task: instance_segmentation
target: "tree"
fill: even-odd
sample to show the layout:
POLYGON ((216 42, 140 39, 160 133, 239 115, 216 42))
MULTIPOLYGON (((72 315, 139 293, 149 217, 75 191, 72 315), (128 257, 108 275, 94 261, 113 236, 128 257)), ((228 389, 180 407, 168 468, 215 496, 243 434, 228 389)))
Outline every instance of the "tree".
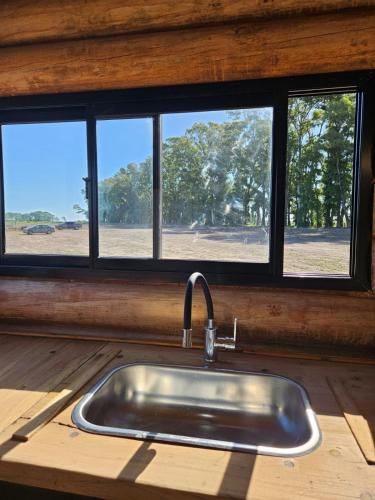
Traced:
POLYGON ((349 94, 339 94, 316 97, 312 96, 292 98, 289 105, 289 114, 287 168, 286 220, 287 225, 301 227, 341 227, 350 225, 351 199, 355 114, 355 93, 349 94))
POLYGON ((233 178, 233 182, 235 199, 240 203, 242 212, 242 224, 248 225, 267 226, 268 222, 270 203, 270 180, 271 158, 272 122, 269 110, 253 110, 249 111, 239 112, 230 115, 237 118, 237 122, 227 124, 233 135, 232 140, 235 144, 231 171, 233 178))
MULTIPOLYGON (((239 226, 243 225, 268 226, 270 216, 270 187, 272 148, 272 114, 269 108, 229 112, 224 122, 196 123, 179 136, 169 138, 162 144, 162 187, 163 223, 173 225, 239 226)), ((354 132, 355 94, 349 94, 290 98, 288 120, 286 222, 288 226, 307 227, 321 227, 346 226, 350 225, 352 167, 354 132)), ((152 159, 148 157, 141 164, 130 163, 99 183, 99 222, 131 224, 152 224, 152 159)), ((87 213, 80 206, 75 205, 76 213, 87 213)))
POLYGON ((205 187, 204 170, 207 166, 207 158, 205 152, 204 144, 199 144, 194 139, 193 134, 186 134, 181 137, 174 137, 169 139, 163 144, 162 167, 163 209, 163 220, 165 224, 186 224, 190 225, 196 222, 205 222, 205 200, 207 196, 205 187))
POLYGON ((5 217, 6 220, 12 220, 18 222, 56 222, 59 220, 57 216, 47 211, 34 211, 29 213, 11 212, 6 212, 5 217))
POLYGON ((147 158, 140 164, 131 163, 125 167, 121 167, 115 175, 100 182, 98 187, 99 195, 99 220, 103 223, 144 224, 151 224, 152 220, 152 165, 151 158, 147 158))
POLYGON ((325 121, 323 112, 321 108, 322 104, 321 97, 308 96, 308 97, 290 99, 288 118, 289 125, 288 129, 287 178, 287 191, 286 204, 287 224, 299 227, 312 226, 320 226, 322 218, 321 213, 321 187, 320 182, 322 165, 321 136, 325 121))
POLYGON ((322 179, 322 183, 324 194, 324 222, 326 227, 330 227, 334 225, 338 227, 346 227, 350 225, 351 221, 351 206, 352 172, 354 148, 355 104, 355 98, 354 94, 343 94, 332 96, 328 99, 325 106, 325 116, 327 124, 322 140, 324 151, 324 162, 322 179))
MULTIPOLYGON (((73 211, 77 213, 79 215, 83 215, 84 219, 87 220, 88 220, 89 216, 88 213, 88 209, 86 208, 81 207, 79 204, 74 204, 73 207, 73 211)), ((65 217, 64 218, 65 220, 65 217)))

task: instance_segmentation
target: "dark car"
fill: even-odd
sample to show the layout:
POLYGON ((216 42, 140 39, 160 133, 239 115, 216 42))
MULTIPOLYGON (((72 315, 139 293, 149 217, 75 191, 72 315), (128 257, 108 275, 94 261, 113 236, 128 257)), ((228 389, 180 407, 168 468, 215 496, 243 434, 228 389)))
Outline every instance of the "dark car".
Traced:
POLYGON ((28 226, 23 228, 22 230, 24 233, 29 235, 34 234, 50 234, 54 232, 55 232, 55 230, 53 226, 46 224, 35 224, 37 225, 28 226))
POLYGON ((77 230, 82 228, 82 224, 80 222, 72 221, 67 221, 65 222, 64 222, 55 226, 58 230, 68 229, 72 229, 77 230))

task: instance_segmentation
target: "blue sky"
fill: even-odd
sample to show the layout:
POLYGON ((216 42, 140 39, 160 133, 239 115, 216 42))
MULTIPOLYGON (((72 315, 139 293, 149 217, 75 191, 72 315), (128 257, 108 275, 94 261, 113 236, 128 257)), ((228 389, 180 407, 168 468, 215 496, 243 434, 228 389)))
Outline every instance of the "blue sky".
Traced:
POLYGON ((54 124, 28 124, 6 125, 2 127, 4 176, 5 208, 6 212, 28 212, 38 210, 49 211, 60 217, 77 218, 72 209, 74 203, 84 204, 82 193, 83 184, 82 177, 87 176, 87 163, 85 123, 81 122, 71 122, 54 124))
MULTIPOLYGON (((7 212, 29 212, 37 210, 49 211, 61 218, 65 216, 68 221, 79 218, 72 209, 75 203, 84 206, 84 198, 81 192, 84 186, 82 178, 87 175, 87 159, 85 122, 70 122, 66 123, 3 125, 2 130, 5 197, 5 208, 7 212)), ((99 180, 113 175, 122 167, 131 162, 140 162, 152 153, 152 136, 151 119, 136 119, 99 121, 97 126, 98 142, 98 170, 99 180)), ((184 134, 185 130, 197 122, 215 121, 221 123, 225 121, 226 113, 222 111, 195 113, 183 113, 163 116, 163 139, 184 134)))
MULTIPOLYGON (((152 154, 152 118, 120 120, 105 120, 97 122, 98 166, 98 174, 99 180, 106 178, 115 174, 121 166, 125 166, 131 162, 139 163, 152 154)), ((183 135, 187 129, 191 127, 194 123, 214 121, 221 123, 225 121, 226 113, 222 111, 211 111, 213 112, 185 113, 163 115, 162 120, 162 139, 164 140, 172 136, 176 136, 183 135)))

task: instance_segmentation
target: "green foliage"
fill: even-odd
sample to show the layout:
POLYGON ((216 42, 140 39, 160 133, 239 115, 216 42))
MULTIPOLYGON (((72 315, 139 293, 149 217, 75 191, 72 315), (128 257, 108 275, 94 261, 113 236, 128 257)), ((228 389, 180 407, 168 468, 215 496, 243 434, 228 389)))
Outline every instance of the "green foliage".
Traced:
POLYGON ((5 220, 8 222, 12 221, 15 222, 57 222, 60 220, 55 215, 49 212, 45 211, 35 211, 30 213, 10 212, 6 212, 5 216, 5 220))
MULTIPOLYGON (((229 113, 227 122, 220 124, 212 122, 195 124, 182 136, 168 138, 162 146, 162 182, 163 220, 164 224, 185 225, 203 225, 218 226, 225 225, 268 224, 269 212, 269 190, 272 122, 270 112, 266 110, 229 113)), ((138 165, 130 164, 125 168, 121 168, 115 175, 99 182, 99 193, 100 221, 109 223, 150 224, 152 211, 152 195, 151 191, 152 179, 151 159, 147 158, 144 162, 138 165)))
MULTIPOLYGON (((89 217, 88 210, 89 209, 85 208, 82 207, 78 204, 74 204, 73 207, 73 211, 75 211, 78 215, 82 215, 84 219, 85 220, 87 221, 89 217)), ((66 219, 65 216, 64 219, 66 219)))
MULTIPOLYGON (((250 225, 268 227, 270 214, 270 175, 272 148, 272 115, 269 109, 250 110, 229 112, 225 123, 196 123, 182 135, 167 139, 162 146, 162 181, 163 223, 173 225, 243 226, 250 225)), ((350 225, 352 170, 354 135, 355 94, 300 97, 289 99, 287 167, 286 225, 299 227, 345 227, 350 225)), ((112 177, 102 180, 99 184, 99 218, 102 223, 152 224, 152 162, 150 157, 139 164, 132 163, 122 168, 112 177)), ((78 214, 86 211, 80 207, 74 206, 78 214)))
POLYGON ((100 222, 111 223, 136 224, 151 224, 152 220, 152 163, 150 158, 146 158, 145 161, 139 164, 131 163, 126 168, 122 168, 112 177, 104 180, 99 183, 99 214, 100 222))
POLYGON ((305 227, 346 227, 350 225, 351 207, 352 172, 354 144, 355 104, 355 94, 337 94, 333 95, 314 97, 302 97, 290 99, 289 112, 288 146, 287 165, 288 175, 286 203, 286 222, 288 226, 305 227))

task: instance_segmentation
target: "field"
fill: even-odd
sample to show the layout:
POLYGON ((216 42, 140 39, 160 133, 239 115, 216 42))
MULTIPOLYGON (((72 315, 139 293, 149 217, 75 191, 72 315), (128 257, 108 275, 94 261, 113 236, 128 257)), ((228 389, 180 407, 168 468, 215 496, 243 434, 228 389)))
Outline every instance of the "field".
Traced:
MULTIPOLYGON (((268 254, 268 233, 261 228, 212 228, 196 229, 169 227, 163 229, 162 244, 163 258, 197 260, 210 260, 258 262, 267 262, 268 254)), ((347 274, 349 265, 350 229, 306 229, 287 229, 285 236, 285 253, 284 268, 286 272, 328 273, 347 274)), ((40 234, 26 235, 18 229, 8 228, 6 232, 6 253, 44 254, 55 255, 88 255, 88 229, 85 225, 81 230, 57 230, 52 235, 40 234)), ((152 253, 152 232, 151 228, 104 225, 100 227, 100 255, 104 257, 150 257, 152 253)))

